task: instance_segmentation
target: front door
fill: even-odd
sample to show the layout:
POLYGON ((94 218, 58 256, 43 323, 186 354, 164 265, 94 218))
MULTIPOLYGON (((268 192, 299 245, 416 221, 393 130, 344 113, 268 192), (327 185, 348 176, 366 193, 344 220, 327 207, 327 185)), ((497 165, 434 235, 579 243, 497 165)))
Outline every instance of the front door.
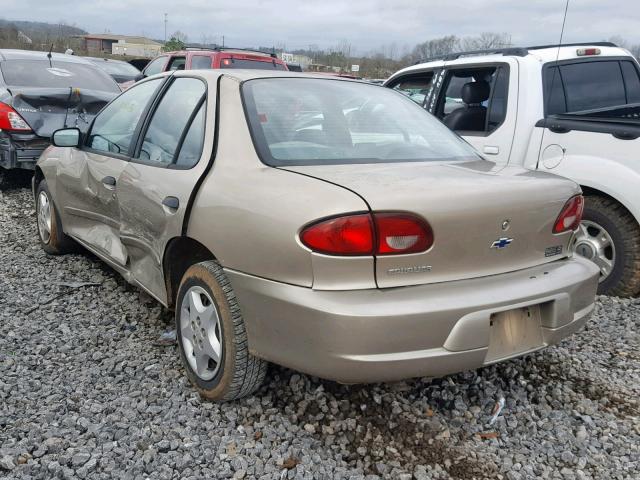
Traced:
POLYGON ((432 112, 448 126, 472 145, 489 160, 502 164, 508 164, 516 125, 517 106, 515 101, 509 102, 510 97, 516 98, 517 90, 517 63, 505 63, 491 65, 472 65, 468 66, 457 64, 446 69, 438 100, 432 112))
POLYGON ((98 253, 106 257, 118 266, 124 268, 128 260, 119 238, 120 231, 117 180, 127 165, 137 125, 145 109, 162 81, 158 79, 139 84, 125 92, 104 108, 96 117, 84 145, 80 148, 70 149, 66 157, 59 162, 56 190, 61 199, 60 204, 64 206, 64 223, 67 233, 98 253))
POLYGON ((204 173, 209 155, 203 155, 205 140, 205 125, 210 125, 207 145, 212 145, 215 106, 213 100, 207 103, 206 84, 200 79, 188 77, 174 77, 142 129, 132 160, 126 166, 117 181, 120 212, 120 227, 119 238, 128 254, 130 269, 134 281, 163 303, 167 300, 162 266, 164 250, 169 240, 181 235, 184 218, 191 194, 199 177, 204 173))

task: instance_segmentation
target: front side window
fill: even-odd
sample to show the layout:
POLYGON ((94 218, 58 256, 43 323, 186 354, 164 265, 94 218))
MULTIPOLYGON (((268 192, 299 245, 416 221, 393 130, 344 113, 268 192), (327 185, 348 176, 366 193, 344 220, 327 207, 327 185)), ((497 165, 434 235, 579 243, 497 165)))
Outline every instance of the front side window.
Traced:
POLYGON ((151 76, 159 73, 163 71, 163 68, 167 60, 167 56, 162 56, 153 60, 148 64, 144 70, 144 74, 147 76, 151 76))
POLYGON ((212 60, 210 56, 200 55, 193 55, 191 58, 191 69, 212 69, 212 60))
POLYGON ((167 70, 169 71, 184 70, 185 68, 186 62, 186 58, 184 57, 173 57, 170 61, 167 70))
POLYGON ((177 151, 184 132, 196 108, 200 105, 205 93, 205 84, 196 78, 176 78, 162 98, 154 112, 143 139, 138 158, 146 162, 167 165, 172 163, 177 151))
POLYGON ((102 110, 95 120, 88 138, 88 145, 91 149, 109 153, 128 155, 135 130, 142 114, 163 80, 159 78, 135 85, 115 99, 102 110))
POLYGON ((387 88, 355 82, 324 79, 269 78, 246 81, 242 87, 248 119, 258 153, 265 163, 276 166, 297 165, 352 164, 437 161, 459 161, 479 158, 470 146, 451 132, 422 108, 404 96, 387 88))
POLYGON ((425 72, 418 75, 413 75, 402 78, 394 84, 391 88, 404 94, 419 105, 424 104, 425 99, 432 85, 432 81, 434 76, 433 72, 425 72))

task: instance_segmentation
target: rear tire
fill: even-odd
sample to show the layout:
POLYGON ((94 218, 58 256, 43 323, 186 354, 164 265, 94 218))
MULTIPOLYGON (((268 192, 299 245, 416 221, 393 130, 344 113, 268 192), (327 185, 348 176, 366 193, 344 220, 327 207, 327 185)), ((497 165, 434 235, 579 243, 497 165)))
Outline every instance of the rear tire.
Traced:
POLYGON ((601 278, 598 289, 598 294, 627 297, 640 293, 640 227, 632 215, 620 204, 611 198, 593 195, 585 197, 585 208, 583 216, 583 220, 576 244, 576 252, 588 258, 598 255, 594 247, 597 243, 599 238, 606 238, 612 245, 605 250, 600 259, 594 258, 601 268, 601 278), (602 273, 607 270, 606 262, 613 264, 607 276, 602 273))
POLYGON ((191 266, 185 273, 180 285, 176 301, 175 320, 180 356, 190 381, 203 397, 216 401, 228 401, 238 399, 251 394, 263 383, 268 363, 249 352, 246 328, 232 287, 221 266, 216 261, 206 261, 191 266))
POLYGON ((58 213, 47 185, 46 180, 42 180, 38 185, 36 189, 35 199, 36 205, 36 214, 38 234, 41 246, 47 254, 58 255, 68 253, 74 250, 75 242, 64 233, 58 213))

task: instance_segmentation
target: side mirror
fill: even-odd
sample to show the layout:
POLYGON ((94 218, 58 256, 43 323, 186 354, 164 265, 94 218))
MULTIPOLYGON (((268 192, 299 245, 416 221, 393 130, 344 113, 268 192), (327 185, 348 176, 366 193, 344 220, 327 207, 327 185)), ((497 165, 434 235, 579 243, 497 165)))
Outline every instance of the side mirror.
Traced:
POLYGON ((78 147, 80 142, 80 130, 77 128, 66 128, 64 129, 60 129, 55 131, 52 136, 52 142, 54 146, 61 147, 78 147))

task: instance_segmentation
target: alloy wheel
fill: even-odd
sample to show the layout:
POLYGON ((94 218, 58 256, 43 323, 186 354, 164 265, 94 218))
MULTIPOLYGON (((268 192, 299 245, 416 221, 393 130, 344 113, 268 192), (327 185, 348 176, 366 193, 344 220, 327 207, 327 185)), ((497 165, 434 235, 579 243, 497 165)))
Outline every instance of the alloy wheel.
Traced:
POLYGON ((610 275, 615 265, 616 255, 615 246, 611 236, 604 227, 595 222, 588 220, 583 220, 577 233, 574 246, 574 250, 577 254, 594 262, 600 269, 600 277, 599 281, 602 282, 610 275))
POLYGON ((206 290, 198 286, 193 286, 187 291, 183 300, 180 315, 180 326, 181 342, 184 354, 193 372, 201 379, 205 381, 213 379, 219 370, 222 359, 222 336, 219 312, 214 302, 206 290))
POLYGON ((45 191, 41 191, 38 196, 37 209, 38 230, 41 239, 44 244, 48 243, 51 237, 52 219, 51 204, 48 196, 45 191))

